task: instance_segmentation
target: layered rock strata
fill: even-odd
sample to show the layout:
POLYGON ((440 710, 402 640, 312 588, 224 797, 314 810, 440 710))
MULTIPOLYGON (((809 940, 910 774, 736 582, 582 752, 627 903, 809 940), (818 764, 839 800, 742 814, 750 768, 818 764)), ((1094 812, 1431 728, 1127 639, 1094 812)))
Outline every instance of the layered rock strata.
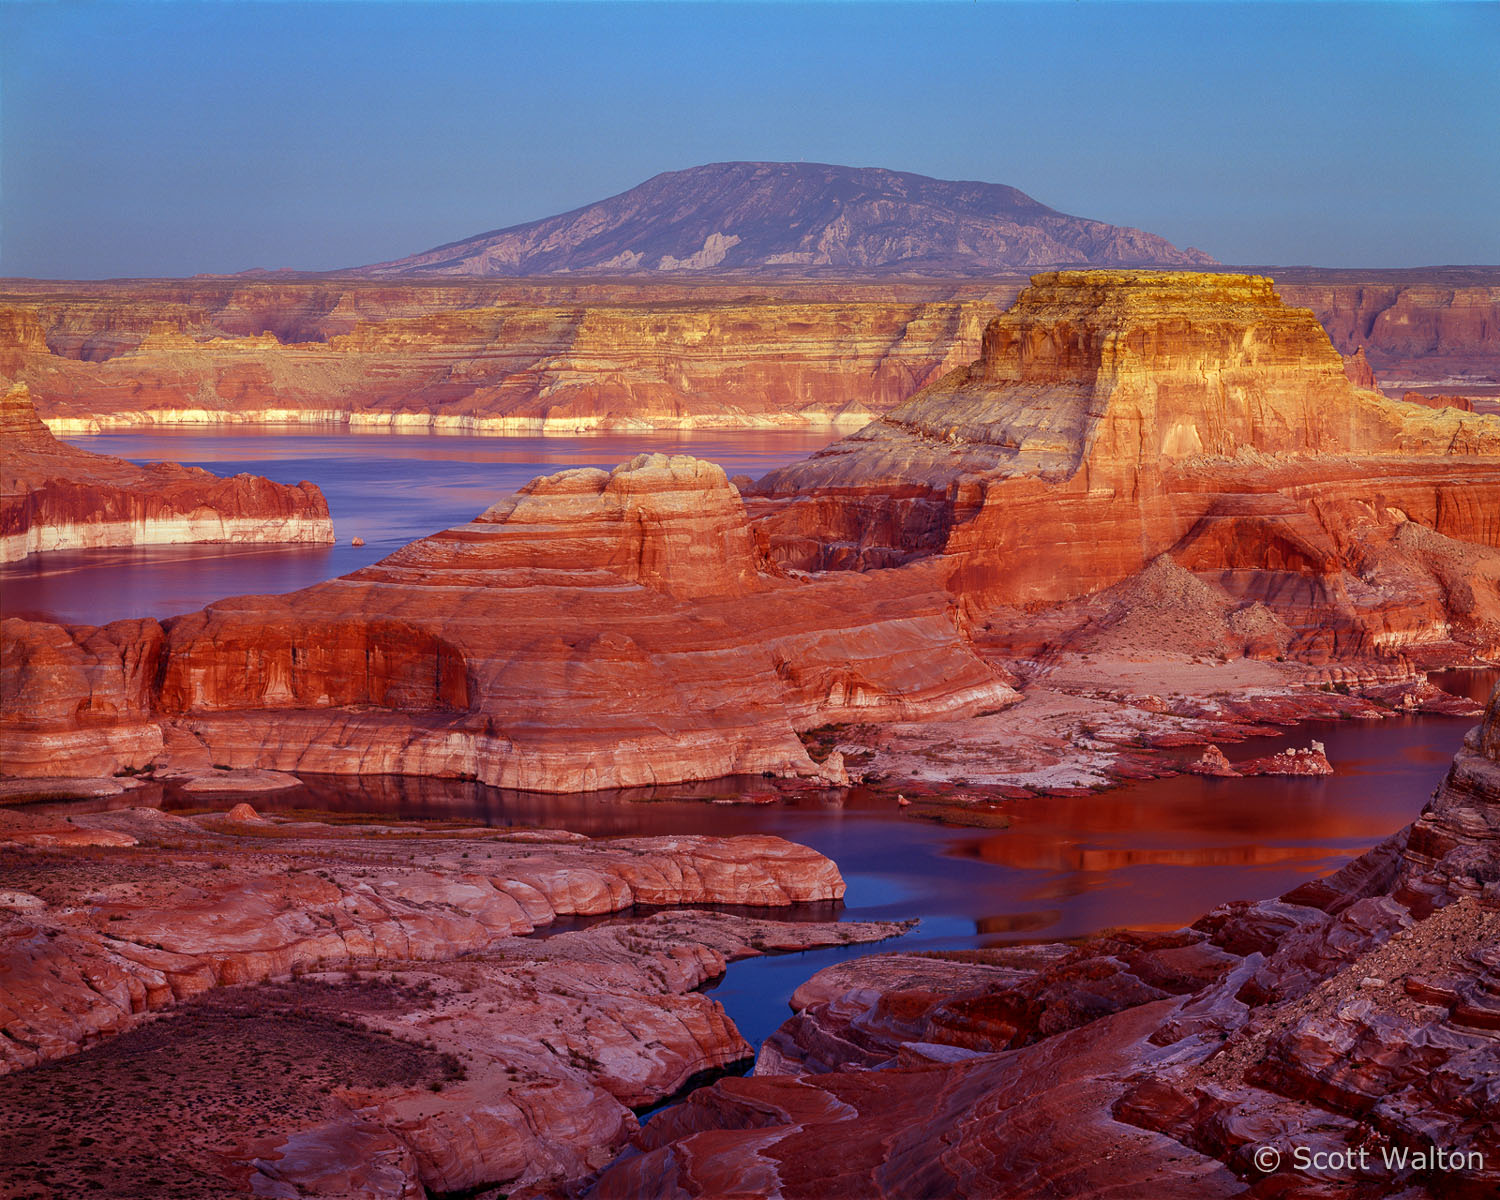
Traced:
POLYGON ((681 908, 536 939, 525 937, 561 916, 607 915, 637 905, 727 904, 769 906, 838 899, 844 885, 831 861, 779 838, 655 838, 597 842, 558 832, 331 826, 263 819, 243 805, 228 815, 187 820, 144 808, 54 821, 99 838, 65 848, 36 841, 46 820, 0 813, 7 890, 0 892, 0 1056, 0 1105, 8 1131, 0 1171, 13 1184, 33 1177, 43 1195, 99 1190, 118 1197, 219 1194, 404 1196, 566 1181, 598 1168, 638 1127, 632 1110, 669 1096, 697 1074, 741 1061, 751 1052, 719 1005, 694 989, 745 955, 894 936, 903 926, 780 922, 681 908), (75 1145, 67 1132, 87 1125, 93 1136, 75 1145))
MULTIPOLYGON (((810 426, 861 422, 908 399, 916 389, 977 357, 984 325, 1015 299, 1027 276, 1004 274, 977 279, 703 282, 433 279, 382 281, 345 277, 153 280, 124 283, 7 282, 0 290, 0 372, 28 382, 54 432, 80 433, 145 425, 283 421, 348 423, 357 428, 513 432, 586 428, 810 426)), ((1360 355, 1391 387, 1500 383, 1500 286, 1493 271, 1449 269, 1425 273, 1278 271, 1278 287, 1286 303, 1313 309, 1341 354, 1360 355)))
POLYGON ((61 325, 66 315, 39 301, 0 311, 15 329, 9 371, 31 385, 54 432, 76 433, 154 425, 208 426, 243 423, 345 424, 354 429, 512 434, 607 429, 756 428, 858 426, 971 356, 984 323, 996 309, 979 288, 960 298, 907 299, 880 288, 867 300, 857 288, 846 298, 746 297, 740 292, 675 295, 654 303, 650 296, 594 294, 583 304, 563 295, 473 295, 461 309, 419 287, 410 301, 391 300, 393 314, 350 320, 337 310, 284 324, 219 311, 211 317, 241 329, 273 323, 288 343, 271 332, 230 334, 213 327, 183 327, 185 317, 149 324, 105 359, 87 362, 48 348, 86 352, 61 325))
POLYGON ((654 1121, 588 1191, 589 1196, 832 1195, 1305 1196, 1488 1196, 1500 1185, 1500 1137, 1492 1120, 1500 1022, 1500 892, 1500 694, 1499 689, 1420 820, 1342 870, 1271 901, 1228 904, 1176 933, 1107 934, 1085 943, 932 956, 889 955, 832 966, 798 989, 794 1016, 763 1047, 753 1078, 716 1083, 654 1121))
POLYGON ((1164 554, 1208 585, 1227 614, 1258 607, 1288 630, 1292 652, 1316 662, 1462 637, 1486 654, 1496 651, 1500 614, 1500 419, 1406 404, 1355 387, 1312 313, 1283 305, 1266 278, 1224 275, 1075 272, 1041 275, 985 332, 982 356, 853 435, 757 483, 757 518, 778 561, 802 569, 871 569, 933 558, 972 613, 1055 606, 1121 582, 1164 554))
POLYGON ((11 386, 0 398, 0 562, 15 561, 33 553, 62 549, 198 542, 327 544, 334 538, 325 498, 315 485, 305 482, 291 488, 248 473, 224 479, 203 470, 164 462, 141 467, 122 459, 94 454, 59 442, 38 418, 26 385, 11 386))
POLYGON ((540 791, 574 791, 764 772, 845 781, 836 757, 814 763, 796 732, 830 722, 956 716, 1004 707, 1016 693, 973 653, 950 598, 922 568, 890 580, 845 573, 825 578, 794 577, 767 567, 737 491, 718 467, 689 458, 652 455, 609 471, 575 470, 538 480, 470 523, 412 544, 368 569, 288 596, 236 598, 167 622, 127 621, 87 630, 11 619, 5 623, 4 714, 0 742, 10 774, 101 774, 149 765, 174 731, 206 746, 210 761, 234 767, 350 774, 433 774, 540 791))

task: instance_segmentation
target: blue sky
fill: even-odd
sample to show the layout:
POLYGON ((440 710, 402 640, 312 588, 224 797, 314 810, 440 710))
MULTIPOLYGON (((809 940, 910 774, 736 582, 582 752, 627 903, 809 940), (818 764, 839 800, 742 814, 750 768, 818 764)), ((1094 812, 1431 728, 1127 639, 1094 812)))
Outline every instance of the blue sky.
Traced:
POLYGON ((1500 262, 1500 70, 1500 4, 1222 4, 580 5, 349 3, 0 3, 0 22, 0 273, 52 277, 175 275, 285 266, 314 270, 369 263, 568 209, 624 190, 660 171, 731 159, 814 160, 1007 183, 1062 211, 1146 229, 1234 264, 1383 266, 1500 262))

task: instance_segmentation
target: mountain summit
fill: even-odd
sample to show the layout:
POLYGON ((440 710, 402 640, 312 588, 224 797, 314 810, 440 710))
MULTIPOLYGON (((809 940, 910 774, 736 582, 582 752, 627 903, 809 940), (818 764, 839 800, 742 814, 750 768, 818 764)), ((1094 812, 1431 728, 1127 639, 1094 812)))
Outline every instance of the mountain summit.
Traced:
POLYGON ((502 276, 562 274, 768 274, 844 272, 873 275, 922 274, 973 274, 1056 265, 1195 267, 1216 263, 1197 249, 1181 250, 1155 234, 1060 213, 1007 185, 939 180, 891 170, 808 163, 735 162, 660 174, 631 190, 571 212, 482 234, 408 257, 358 269, 374 275, 439 274, 502 276))

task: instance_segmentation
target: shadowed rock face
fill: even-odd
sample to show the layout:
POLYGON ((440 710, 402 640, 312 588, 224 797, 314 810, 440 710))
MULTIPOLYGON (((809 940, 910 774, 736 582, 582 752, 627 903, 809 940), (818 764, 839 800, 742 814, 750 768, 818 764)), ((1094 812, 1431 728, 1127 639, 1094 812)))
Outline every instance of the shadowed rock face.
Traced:
POLYGON ((1500 1002, 1500 698, 1499 689, 1420 821, 1337 873, 1272 901, 1229 904, 1173 934, 1111 934, 1084 943, 938 956, 890 955, 837 964, 804 985, 792 1000, 799 1012, 765 1043, 753 1078, 716 1083, 651 1124, 587 1194, 603 1198, 637 1195, 1033 1195, 1156 1197, 1428 1194, 1454 1198, 1490 1195, 1500 1183, 1500 1134, 1493 1119, 1500 1002), (1296 1173, 1294 1149, 1329 1152, 1370 1149, 1367 1169, 1296 1173), (1477 1153, 1454 1169, 1424 1169, 1413 1153, 1434 1148, 1477 1153), (1258 1170, 1253 1151, 1266 1144, 1280 1151, 1280 1173, 1258 1170), (1406 1151, 1405 1168, 1384 1160, 1406 1151))
POLYGON ((818 268, 972 273, 1055 263, 1118 265, 1203 266, 1215 261, 1197 249, 1180 250, 1156 235, 1058 213, 1009 186, 947 181, 889 170, 800 163, 720 163, 660 175, 629 191, 570 213, 481 235, 398 260, 361 269, 370 274, 443 273, 478 275, 538 275, 568 272, 601 273, 733 273, 818 268))
POLYGON ((1003 708, 1015 695, 974 653, 956 620, 951 599, 919 570, 892 581, 874 577, 794 578, 766 567, 736 490, 719 467, 689 458, 652 455, 610 471, 577 470, 538 480, 471 523, 412 544, 369 569, 287 596, 237 598, 167 623, 122 622, 91 631, 13 620, 6 623, 5 722, 0 731, 10 772, 41 776, 145 765, 169 724, 206 743, 214 763, 316 772, 456 776, 536 791, 573 791, 763 772, 844 778, 836 760, 813 763, 795 733, 834 721, 904 719, 1003 708))
POLYGON ((1468 624, 1485 647, 1494 645, 1496 548, 1500 539, 1500 419, 1406 404, 1355 387, 1311 312, 1283 306, 1267 279, 1246 276, 1105 272, 1043 274, 985 331, 982 356, 842 441, 757 483, 758 517, 777 560, 806 569, 885 567, 936 555, 954 591, 973 607, 1053 604, 1115 584, 1166 553, 1241 604, 1264 603, 1301 636, 1301 649, 1319 654, 1360 652, 1449 635, 1451 626, 1468 624), (1470 583, 1450 590, 1438 576, 1455 571, 1470 583), (1441 616, 1456 592, 1465 598, 1441 616))
POLYGON ((0 562, 15 561, 35 552, 57 549, 191 542, 331 542, 334 536, 326 502, 318 488, 310 482, 288 487, 248 473, 225 479, 200 469, 163 462, 142 467, 118 458, 98 455, 58 442, 39 418, 24 383, 0 394, 0 562))

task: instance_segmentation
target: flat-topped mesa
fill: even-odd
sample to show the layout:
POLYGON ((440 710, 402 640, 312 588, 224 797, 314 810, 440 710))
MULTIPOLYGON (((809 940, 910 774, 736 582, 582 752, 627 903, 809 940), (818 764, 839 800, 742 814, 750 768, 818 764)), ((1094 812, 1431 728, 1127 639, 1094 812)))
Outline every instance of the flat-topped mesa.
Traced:
POLYGON ((27 386, 19 383, 0 394, 0 563, 21 559, 34 552, 77 548, 196 542, 275 543, 329 543, 335 540, 326 502, 316 485, 304 482, 292 488, 248 473, 225 479, 203 470, 163 462, 142 467, 119 458, 95 454, 57 441, 36 414, 27 386))
POLYGON ((762 773, 843 779, 838 762, 814 763, 796 733, 831 722, 959 715, 1004 707, 1016 695, 973 651, 936 574, 920 566, 895 578, 852 574, 807 581, 763 569, 738 493, 718 467, 689 458, 644 455, 610 472, 579 469, 539 480, 471 523, 419 541, 367 569, 290 595, 239 597, 156 626, 145 696, 137 699, 126 646, 147 645, 151 632, 114 625, 98 631, 7 621, 1 751, 14 774, 55 776, 86 758, 94 769, 144 765, 170 725, 202 739, 217 764, 319 772, 469 777, 500 786, 545 791, 576 791, 762 773), (89 695, 129 694, 119 714, 87 712, 89 695))
POLYGON ((1036 275, 1011 308, 988 325, 977 362, 950 373, 883 417, 800 463, 773 472, 755 485, 759 517, 773 558, 799 568, 880 568, 939 553, 952 587, 976 606, 1046 602, 1082 595, 1127 577, 1189 538, 1201 544, 1208 518, 1238 521, 1235 561, 1194 561, 1193 569, 1250 571, 1285 567, 1279 546, 1320 543, 1319 568, 1353 561, 1351 527, 1417 521, 1448 537, 1500 546, 1500 418, 1426 409, 1357 388, 1312 312, 1283 305, 1268 279, 1258 276, 1086 270, 1036 275))
MULTIPOLYGON (((1448 453, 1462 424, 1439 422, 1415 408, 1357 388, 1346 378, 1342 360, 1311 311, 1284 306, 1264 277, 1160 272, 1090 271, 1037 274, 1012 307, 986 327, 980 359, 945 376, 875 422, 812 458, 769 475, 765 485, 774 492, 893 479, 943 488, 962 475, 1031 476, 1062 483, 1086 468, 1092 476, 1134 473, 1204 456, 1448 453)), ((1468 437, 1500 450, 1500 428, 1474 423, 1468 437)))

